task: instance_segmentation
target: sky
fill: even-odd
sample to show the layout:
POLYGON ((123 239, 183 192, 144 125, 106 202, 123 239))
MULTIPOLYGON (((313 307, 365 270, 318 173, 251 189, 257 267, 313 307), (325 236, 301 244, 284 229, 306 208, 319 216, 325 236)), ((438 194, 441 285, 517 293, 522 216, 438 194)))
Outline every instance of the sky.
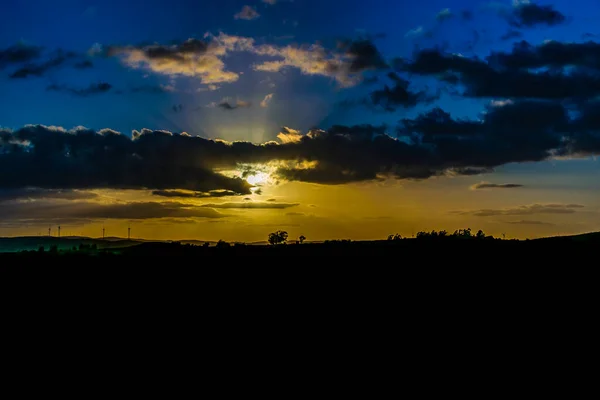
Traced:
POLYGON ((381 239, 395 233, 410 237, 423 230, 481 229, 497 237, 530 238, 600 230, 600 169, 596 156, 600 151, 600 34, 597 27, 600 5, 597 0, 516 1, 430 0, 420 2, 393 0, 271 0, 171 1, 4 0, 0 38, 0 236, 58 234, 92 236, 126 236, 130 226, 134 238, 184 240, 264 241, 272 230, 286 230, 292 240, 303 234, 308 240, 345 239, 381 239))

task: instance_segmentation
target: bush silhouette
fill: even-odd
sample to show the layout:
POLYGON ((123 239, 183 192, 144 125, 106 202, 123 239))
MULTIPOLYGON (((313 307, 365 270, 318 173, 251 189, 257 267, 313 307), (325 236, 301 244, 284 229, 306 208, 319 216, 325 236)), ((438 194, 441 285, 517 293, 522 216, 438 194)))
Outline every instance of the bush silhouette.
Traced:
MULTIPOLYGON (((422 231, 418 232, 416 236, 419 239, 439 239, 443 238, 462 239, 494 239, 493 236, 486 236, 482 230, 478 230, 476 234, 472 234, 471 228, 455 230, 452 235, 448 235, 448 232, 444 230, 438 232, 434 230, 430 231, 432 232, 422 231)), ((387 240, 392 240, 390 235, 387 240)))

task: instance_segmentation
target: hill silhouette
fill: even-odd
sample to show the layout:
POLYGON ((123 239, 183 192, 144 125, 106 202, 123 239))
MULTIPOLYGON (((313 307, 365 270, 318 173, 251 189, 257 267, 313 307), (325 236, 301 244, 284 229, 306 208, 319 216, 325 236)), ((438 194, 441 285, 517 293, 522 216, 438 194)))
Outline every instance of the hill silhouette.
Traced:
POLYGON ((330 257, 360 257, 385 258, 390 265, 414 266, 435 263, 470 263, 493 264, 500 262, 520 263, 569 261, 593 253, 600 243, 600 231, 569 236, 548 237, 529 240, 505 240, 486 236, 480 231, 476 234, 471 234, 470 230, 460 230, 451 235, 444 231, 419 232, 416 238, 403 238, 398 235, 390 235, 387 240, 362 241, 340 240, 329 240, 321 242, 312 242, 266 245, 262 242, 250 243, 205 242, 196 240, 166 241, 135 239, 128 240, 116 237, 104 238, 32 236, 24 237, 0 238, 0 256, 23 258, 58 257, 63 259, 89 257, 121 259, 153 258, 166 256, 188 259, 193 261, 237 257, 255 262, 274 259, 292 263, 301 258, 309 257, 321 262, 330 262, 330 257))

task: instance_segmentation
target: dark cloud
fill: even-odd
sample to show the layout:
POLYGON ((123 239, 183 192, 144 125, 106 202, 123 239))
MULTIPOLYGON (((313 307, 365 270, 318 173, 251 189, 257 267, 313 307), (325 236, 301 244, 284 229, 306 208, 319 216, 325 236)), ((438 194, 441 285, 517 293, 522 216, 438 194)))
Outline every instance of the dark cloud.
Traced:
POLYGON ((525 185, 508 183, 502 184, 497 184, 486 182, 481 182, 476 184, 475 184, 470 187, 471 190, 492 189, 497 188, 519 188, 524 186, 525 185))
POLYGON ((472 215, 481 217, 498 216, 514 216, 523 215, 546 214, 572 214, 585 207, 583 205, 575 204, 532 204, 512 208, 500 209, 485 209, 459 212, 459 214, 466 215, 472 215))
MULTIPOLYGON (((140 132, 134 131, 133 139, 110 130, 93 131, 83 128, 67 131, 57 128, 31 124, 15 131, 0 131, 0 169, 14 172, 0 175, 0 188, 18 188, 29 187, 73 189, 93 188, 186 189, 204 192, 217 189, 233 190, 238 193, 250 193, 250 184, 238 178, 230 178, 211 170, 222 164, 235 167, 234 149, 251 150, 252 144, 233 145, 162 131, 152 131, 144 129, 140 132), (231 158, 222 163, 223 156, 231 158)), ((251 158, 247 155, 239 158, 251 158)))
POLYGON ((27 126, 16 131, 0 130, 0 169, 12 172, 0 175, 0 188, 39 187, 53 189, 119 188, 162 190, 172 189, 206 193, 219 189, 249 195, 251 186, 244 179, 225 176, 217 171, 236 170, 247 176, 260 169, 251 166, 273 162, 273 178, 328 184, 334 184, 383 179, 387 177, 402 179, 423 179, 438 175, 469 175, 485 173, 507 163, 540 161, 552 157, 600 153, 600 103, 588 103, 576 114, 569 112, 560 102, 532 100, 490 102, 480 119, 457 119, 437 107, 412 119, 404 118, 398 127, 391 129, 399 138, 392 137, 385 126, 360 125, 348 127, 336 125, 327 130, 312 129, 307 134, 291 129, 283 129, 278 136, 280 143, 227 142, 162 131, 135 130, 132 138, 107 130, 96 132, 83 128, 67 131, 55 127, 27 126))
POLYGON ((233 104, 228 101, 224 101, 218 104, 217 107, 219 107, 225 110, 234 110, 240 108, 246 108, 251 106, 251 103, 249 102, 239 100, 234 103, 233 104))
POLYGON ((39 46, 30 45, 23 42, 20 42, 15 45, 0 50, 0 69, 10 64, 21 63, 27 63, 39 58, 42 52, 43 48, 39 46))
POLYGON ((98 194, 89 191, 69 190, 53 190, 33 188, 25 188, 21 189, 0 190, 0 202, 14 200, 25 200, 48 199, 80 200, 87 200, 97 198, 98 194))
POLYGON ((352 41, 343 42, 340 46, 344 51, 346 55, 350 57, 351 61, 348 67, 348 71, 351 73, 357 73, 368 70, 384 69, 388 67, 388 66, 383 57, 371 40, 356 40, 352 41))
POLYGON ((84 60, 74 64, 73 67, 77 69, 85 69, 92 68, 94 65, 92 61, 88 60, 84 60))
POLYGON ((512 25, 520 27, 531 27, 543 24, 550 26, 556 25, 566 21, 566 17, 560 12, 554 9, 553 6, 547 5, 540 5, 529 2, 521 2, 514 5, 509 21, 512 25))
POLYGON ((104 82, 90 84, 87 88, 80 89, 78 88, 72 88, 65 85, 59 85, 53 84, 48 86, 47 89, 49 91, 56 91, 68 93, 76 96, 85 97, 92 95, 98 94, 105 93, 111 90, 112 86, 108 83, 104 82))
POLYGON ((26 78, 30 76, 35 76, 39 77, 44 75, 47 71, 58 67, 64 64, 68 60, 76 57, 76 54, 72 52, 67 52, 60 50, 58 50, 53 53, 49 59, 44 62, 35 64, 29 63, 18 69, 9 76, 14 79, 26 78))
POLYGON ((567 149, 564 153, 581 156, 594 155, 600 153, 600 100, 595 100, 582 105, 579 110, 578 116, 573 122, 571 132, 567 139, 567 149))
POLYGON ((531 72, 527 70, 512 68, 495 68, 491 63, 497 64, 502 57, 498 54, 494 54, 487 62, 476 58, 471 58, 454 54, 446 54, 437 49, 430 49, 417 52, 414 57, 414 61, 398 64, 399 68, 415 74, 436 76, 443 81, 453 84, 460 83, 465 89, 463 95, 470 97, 532 98, 555 99, 584 99, 594 97, 600 94, 600 74, 579 70, 567 72, 559 71, 553 71, 531 72))
POLYGON ((139 86, 133 87, 129 90, 133 93, 139 93, 158 94, 167 93, 173 91, 171 87, 170 86, 160 85, 141 85, 143 86, 139 86))
POLYGON ((232 196, 238 196, 241 194, 230 190, 214 190, 207 192, 197 192, 177 190, 156 190, 151 193, 156 196, 169 197, 194 198, 214 198, 232 196))
POLYGON ((425 141, 429 141, 430 138, 440 135, 469 136, 477 134, 481 132, 482 123, 480 121, 462 120, 454 120, 450 114, 438 107, 436 107, 431 110, 418 116, 414 119, 401 119, 402 124, 399 129, 399 133, 410 136, 417 134, 422 135, 425 141))
POLYGON ((388 78, 392 80, 395 84, 391 88, 386 84, 383 89, 374 91, 371 94, 371 100, 374 105, 383 107, 384 110, 391 112, 395 111, 399 107, 412 107, 421 102, 425 102, 434 100, 436 96, 428 96, 424 91, 416 92, 409 90, 409 82, 394 72, 388 73, 388 78))
POLYGON ((499 38, 502 40, 508 40, 522 37, 522 33, 521 32, 516 30, 510 29, 504 34, 499 38))
POLYGON ((491 168, 511 162, 538 161, 548 158, 554 152, 562 153, 565 145, 564 137, 570 129, 570 121, 564 107, 557 103, 542 101, 521 101, 519 102, 507 102, 496 106, 492 105, 488 107, 481 121, 455 120, 448 114, 439 109, 421 115, 413 120, 404 119, 398 134, 413 137, 414 142, 420 139, 423 144, 435 147, 437 157, 455 167, 484 167, 491 168))
POLYGON ((515 44, 510 53, 494 52, 487 59, 492 65, 508 69, 523 69, 549 67, 554 68, 567 67, 567 66, 587 68, 600 71, 600 44, 598 43, 589 41, 584 43, 564 43, 556 41, 548 41, 536 46, 532 45, 524 41, 515 44))
POLYGON ((131 46, 127 47, 113 46, 109 46, 104 53, 108 56, 113 56, 118 55, 126 51, 137 50, 142 52, 146 58, 150 59, 179 61, 184 62, 186 55, 203 54, 208 50, 208 43, 198 39, 191 38, 179 44, 167 45, 156 45, 137 47, 131 46))
POLYGON ((228 209, 284 209, 300 205, 297 203, 290 203, 258 202, 227 202, 225 203, 217 203, 205 204, 200 207, 228 209))
POLYGON ((83 219, 89 220, 108 219, 129 219, 174 218, 222 218, 222 214, 213 209, 172 202, 142 202, 118 204, 109 204, 85 202, 58 203, 50 201, 41 202, 7 203, 0 207, 0 220, 33 220, 39 222, 46 220, 55 220, 57 215, 61 218, 74 220, 83 219))

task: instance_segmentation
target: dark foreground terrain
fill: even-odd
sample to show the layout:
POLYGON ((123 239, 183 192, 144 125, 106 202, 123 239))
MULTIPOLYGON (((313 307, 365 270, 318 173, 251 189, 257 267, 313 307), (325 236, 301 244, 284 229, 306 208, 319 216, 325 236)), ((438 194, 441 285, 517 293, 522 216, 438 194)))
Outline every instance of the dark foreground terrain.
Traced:
POLYGON ((165 259, 178 258, 177 263, 165 265, 215 266, 230 259, 240 259, 244 265, 256 265, 278 263, 282 265, 301 263, 307 266, 327 264, 340 267, 345 264, 371 266, 370 260, 377 260, 379 266, 400 266, 407 267, 453 265, 529 265, 540 266, 558 264, 587 263, 589 256, 592 261, 600 248, 600 232, 582 235, 546 238, 533 240, 504 240, 489 238, 428 238, 370 241, 328 241, 321 243, 266 245, 256 245, 221 243, 207 243, 157 242, 113 239, 67 238, 36 237, 24 238, 0 238, 0 264, 13 265, 31 261, 84 263, 96 261, 114 263, 157 260, 164 266, 165 259), (335 261, 344 258, 343 264, 335 261))

